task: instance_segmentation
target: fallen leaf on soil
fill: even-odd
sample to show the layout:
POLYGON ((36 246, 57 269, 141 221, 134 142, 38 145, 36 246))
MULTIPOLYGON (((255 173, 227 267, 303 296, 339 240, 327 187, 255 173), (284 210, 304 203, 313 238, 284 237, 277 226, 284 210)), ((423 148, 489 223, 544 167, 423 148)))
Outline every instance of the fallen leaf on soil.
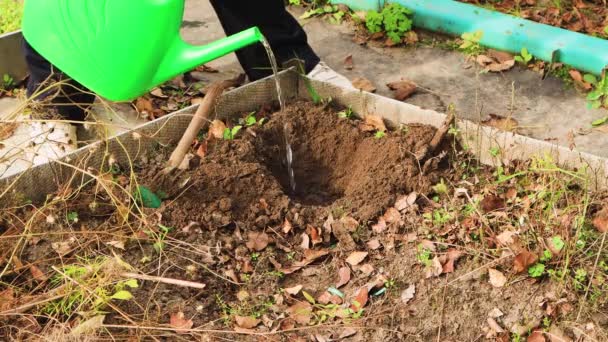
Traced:
POLYGON ((242 328, 249 329, 255 328, 261 321, 262 320, 258 319, 248 316, 241 316, 235 315, 235 320, 237 325, 242 328))
POLYGON ((52 249, 56 252, 61 256, 65 255, 71 251, 76 240, 74 237, 70 237, 67 241, 57 242, 52 243, 51 245, 52 249))
POLYGON ((249 300, 251 296, 246 290, 239 290, 241 291, 237 292, 237 299, 242 302, 249 300))
POLYGON ((140 97, 136 99, 135 105, 137 112, 141 114, 141 113, 152 114, 154 110, 152 103, 148 98, 144 97, 140 97))
POLYGON ((415 284, 411 284, 408 288, 402 291, 401 296, 401 300, 403 304, 408 304, 409 301, 414 298, 415 292, 415 284))
POLYGON ((351 81, 351 82, 354 88, 364 91, 372 93, 376 91, 376 89, 371 82, 367 79, 360 77, 358 77, 351 81))
POLYGON ((439 257, 435 256, 432 261, 431 266, 426 268, 426 272, 425 277, 427 278, 436 277, 442 274, 443 272, 443 267, 439 259, 439 257))
POLYGON ((14 297, 14 292, 12 288, 7 288, 7 289, 0 291, 0 311, 4 311, 9 309, 14 306, 13 305, 14 297))
POLYGON ((502 287, 506 284, 507 280, 503 273, 495 269, 490 268, 488 271, 489 275, 489 281, 492 286, 497 288, 501 288, 502 287))
POLYGON ((302 285, 298 285, 290 288, 285 288, 285 292, 291 295, 296 295, 302 290, 303 286, 302 285))
POLYGON ((321 304, 326 304, 330 303, 332 295, 332 294, 327 291, 325 291, 317 298, 317 302, 321 304))
POLYGON ((377 223, 373 225, 372 226, 372 231, 376 234, 380 234, 384 232, 387 228, 387 225, 385 220, 381 217, 377 223))
POLYGON ((504 209, 506 205, 505 200, 497 196, 490 194, 485 196, 482 200, 480 204, 483 212, 486 213, 502 209, 504 209))
POLYGON ((367 247, 372 250, 378 250, 376 249, 380 248, 380 243, 378 239, 375 239, 368 241, 366 244, 367 247))
POLYGON ((582 74, 577 70, 571 69, 569 73, 571 77, 574 81, 576 85, 585 90, 591 90, 593 86, 589 83, 584 81, 582 74))
POLYGON ((196 155, 200 157, 200 158, 204 158, 205 157, 207 153, 208 145, 207 141, 203 141, 198 147, 196 153, 196 155))
POLYGON ((46 275, 36 266, 35 265, 31 265, 30 268, 30 272, 35 280, 42 282, 46 281, 48 279, 46 275))
POLYGON ((310 247, 310 240, 309 236, 305 233, 302 233, 301 235, 302 241, 300 245, 301 248, 305 250, 308 250, 310 247))
POLYGON ((237 283, 240 282, 240 281, 235 272, 233 269, 229 269, 224 272, 225 275, 232 280, 237 283))
POLYGON ((608 232, 608 208, 606 208, 601 210, 601 211, 597 213, 592 222, 593 225, 599 232, 604 233, 608 232))
POLYGON ((98 329, 99 329, 103 326, 103 322, 105 318, 105 315, 99 315, 91 318, 79 324, 71 330, 70 334, 73 336, 80 336, 84 334, 89 334, 93 333, 98 329))
POLYGON ((420 244, 423 248, 427 249, 432 252, 434 252, 436 251, 436 247, 434 242, 425 239, 420 242, 420 244))
POLYGON ((512 200, 516 198, 517 198, 518 193, 516 188, 512 187, 510 188, 509 188, 505 194, 506 198, 512 200))
POLYGON ((488 56, 492 58, 501 63, 508 62, 506 61, 514 60, 514 56, 507 52, 495 50, 493 49, 488 49, 486 53, 487 55, 488 56))
POLYGON ((488 314, 488 316, 494 318, 498 318, 504 315, 504 314, 501 310, 496 307, 495 308, 491 310, 488 314))
POLYGON ((357 265, 363 261, 367 256, 369 252, 358 251, 354 251, 356 252, 352 252, 346 260, 347 263, 353 266, 357 265))
POLYGON ((534 330, 529 336, 528 335, 527 342, 546 342, 546 340, 542 331, 538 330, 534 330))
POLYGON ((106 245, 122 250, 125 250, 124 242, 122 241, 108 241, 110 242, 106 242, 106 245))
POLYGON ((400 197, 395 203, 395 208, 400 211, 402 211, 414 205, 417 199, 417 192, 413 192, 409 194, 410 195, 400 197))
MULTIPOLYGON (((11 137, 14 133, 18 126, 18 124, 14 123, 0 123, 0 140, 5 140, 11 137)), ((2 146, 0 143, 0 147, 2 146)))
POLYGON ((170 316, 170 325, 177 333, 181 334, 185 334, 187 333, 186 329, 191 329, 193 325, 193 321, 189 319, 185 319, 184 313, 180 311, 181 312, 172 313, 170 316))
POLYGON ((318 231, 315 227, 311 225, 307 225, 306 231, 310 234, 312 245, 313 243, 313 246, 322 242, 324 242, 323 241, 318 231))
POLYGON ((562 330, 558 325, 554 324, 552 324, 547 335, 549 336, 549 340, 552 342, 572 342, 572 339, 567 335, 562 330))
POLYGON ((417 85, 413 82, 405 80, 393 82, 387 84, 387 87, 393 91, 393 95, 396 100, 402 101, 410 97, 417 89, 417 85))
POLYGON ((208 132, 210 136, 216 139, 223 139, 225 129, 227 128, 225 124, 221 121, 216 119, 211 122, 208 132))
POLYGON ((358 332, 356 329, 352 328, 348 327, 350 328, 345 328, 339 336, 338 339, 342 339, 347 338, 353 336, 358 332))
POLYGON ((351 278, 351 275, 350 268, 346 266, 341 268, 340 268, 338 272, 339 279, 337 283, 336 284, 336 288, 340 288, 341 286, 345 285, 349 282, 351 278))
POLYGON ((494 318, 490 317, 488 317, 487 320, 487 322, 490 328, 496 333, 500 333, 504 332, 504 329, 496 322, 494 318))
POLYGON ((512 245, 515 241, 513 237, 517 235, 517 233, 510 231, 507 230, 499 234, 496 239, 497 239, 498 243, 504 246, 508 246, 512 245))
POLYGON ((285 218, 283 225, 282 231, 286 234, 288 234, 292 229, 293 228, 291 223, 285 218))
POLYGON ((510 61, 490 63, 487 67, 488 71, 493 72, 500 72, 509 70, 515 66, 515 60, 508 60, 510 61))
POLYGON ((393 207, 392 207, 388 209, 387 210, 382 217, 387 223, 395 223, 401 221, 401 215, 397 209, 393 207))
POLYGON ((353 57, 352 55, 348 55, 344 60, 344 68, 347 70, 352 70, 354 67, 353 57))
POLYGON ((355 312, 358 312, 367 304, 369 291, 368 293, 368 287, 362 287, 357 293, 353 300, 350 308, 355 312))
POLYGON ((157 87, 158 88, 154 88, 150 93, 152 95, 156 97, 163 98, 168 98, 168 96, 163 93, 162 89, 157 87))
POLYGON ((359 267, 359 271, 360 271, 367 276, 371 275, 372 272, 373 274, 374 269, 372 265, 370 264, 365 264, 359 267))
POLYGON ((502 130, 510 132, 516 131, 518 127, 518 121, 510 117, 509 118, 494 114, 489 114, 489 118, 480 122, 484 125, 493 127, 502 130))
POLYGON ((314 250, 308 249, 303 252, 305 257, 302 261, 296 262, 292 265, 288 267, 282 267, 278 270, 285 274, 290 274, 297 271, 313 262, 317 259, 328 254, 328 250, 314 250))
POLYGON ((366 115, 363 121, 360 125, 360 128, 364 131, 380 131, 385 132, 387 129, 385 124, 382 118, 378 116, 370 114, 366 115))
POLYGON ((312 309, 311 304, 305 301, 303 302, 299 302, 286 309, 286 311, 290 318, 291 318, 301 325, 307 325, 311 321, 312 309))
POLYGON ((246 245, 249 249, 257 251, 261 251, 266 248, 269 242, 269 237, 266 233, 262 232, 249 232, 248 236, 248 240, 246 244, 246 245))
POLYGON ((534 254, 527 251, 523 251, 516 256, 514 260, 514 271, 517 273, 521 273, 527 271, 529 267, 535 263, 536 263, 537 259, 538 259, 537 255, 534 254))
POLYGON ((449 249, 446 256, 447 257, 447 261, 443 264, 443 273, 450 273, 454 272, 454 265, 457 260, 462 256, 462 252, 459 251, 455 249, 449 249))

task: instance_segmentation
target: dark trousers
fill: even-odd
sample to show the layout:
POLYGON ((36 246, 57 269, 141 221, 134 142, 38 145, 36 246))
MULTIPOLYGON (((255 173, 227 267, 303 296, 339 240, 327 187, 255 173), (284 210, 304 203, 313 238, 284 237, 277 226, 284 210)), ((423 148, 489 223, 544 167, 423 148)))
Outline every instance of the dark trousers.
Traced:
MULTIPOLYGON (((310 72, 319 62, 319 58, 308 44, 306 33, 292 15, 286 11, 284 0, 263 0, 259 1, 243 0, 210 0, 226 34, 231 35, 254 26, 259 27, 271 46, 279 66, 295 58, 299 59, 303 62, 306 73, 310 72)), ((70 120, 80 121, 84 119, 85 111, 94 101, 95 95, 88 93, 86 88, 74 81, 70 80, 35 51, 28 43, 24 41, 24 51, 30 74, 27 87, 27 93, 30 97, 43 88, 47 79, 52 82, 63 79, 66 83, 62 86, 57 95, 53 96, 52 103, 59 114, 70 120)), ((261 44, 256 44, 237 51, 236 57, 251 81, 260 79, 272 74, 272 70, 265 50, 261 44)), ((41 100, 58 91, 54 90, 38 94, 37 99, 41 100)))

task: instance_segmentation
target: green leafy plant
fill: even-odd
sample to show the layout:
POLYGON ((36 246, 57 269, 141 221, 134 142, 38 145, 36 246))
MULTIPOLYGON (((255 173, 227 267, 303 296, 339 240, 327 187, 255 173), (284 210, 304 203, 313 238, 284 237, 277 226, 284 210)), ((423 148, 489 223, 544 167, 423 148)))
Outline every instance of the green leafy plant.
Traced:
POLYGON ((528 65, 533 59, 534 58, 532 54, 531 55, 527 49, 528 48, 522 47, 520 54, 520 55, 514 57, 515 61, 519 63, 524 65, 528 65))
POLYGON ((338 117, 348 119, 352 119, 354 116, 354 112, 353 114, 352 107, 351 109, 350 107, 346 109, 341 111, 338 113, 338 117))
POLYGON ((0 0, 0 34, 15 31, 19 29, 21 25, 23 6, 22 1, 12 0, 0 0))
POLYGON ((536 278, 538 278, 542 276, 545 272, 545 265, 541 263, 536 263, 528 269, 528 272, 529 276, 536 278))
POLYGON ((414 13, 409 9, 397 3, 391 3, 383 8, 381 12, 373 11, 369 11, 366 15, 366 27, 370 33, 377 33, 383 31, 385 31, 388 37, 395 43, 401 42, 406 32, 411 30, 413 21, 410 16, 414 13))
POLYGON ((78 213, 74 211, 68 213, 66 219, 67 217, 68 222, 73 223, 77 223, 79 219, 78 213))
POLYGON ((289 5, 300 6, 302 4, 301 1, 302 0, 289 0, 289 5))
MULTIPOLYGON (((589 103, 589 107, 595 109, 599 108, 603 106, 608 106, 608 82, 604 73, 599 80, 593 75, 589 74, 585 74, 583 78, 585 82, 592 84, 593 90, 588 93, 586 98, 589 103)), ((593 122, 593 126, 597 126, 602 125, 608 121, 608 117, 604 117, 593 122)))
POLYGON ((261 125, 265 122, 265 118, 262 118, 258 120, 255 116, 255 112, 251 112, 243 119, 239 119, 239 123, 240 123, 246 127, 250 127, 256 125, 256 124, 261 125))
POLYGON ((3 83, 1 88, 6 89, 8 89, 14 86, 15 85, 14 80, 10 75, 6 74, 4 74, 3 77, 3 83))
POLYGON ((431 258, 432 254, 431 250, 430 250, 426 248, 421 244, 417 245, 417 250, 416 257, 419 262, 429 268, 432 264, 431 258))
POLYGON ((300 17, 300 19, 307 19, 316 16, 327 14, 335 13, 339 11, 337 5, 326 4, 326 5, 316 7, 306 11, 300 17))
POLYGON ((237 134, 242 128, 242 126, 240 125, 238 125, 231 128, 226 128, 223 133, 223 139, 226 140, 233 140, 237 134))
POLYGON ((468 55, 475 56, 481 54, 485 49, 479 44, 483 36, 483 31, 478 30, 474 32, 466 32, 461 35, 462 43, 458 48, 460 50, 464 53, 468 55))

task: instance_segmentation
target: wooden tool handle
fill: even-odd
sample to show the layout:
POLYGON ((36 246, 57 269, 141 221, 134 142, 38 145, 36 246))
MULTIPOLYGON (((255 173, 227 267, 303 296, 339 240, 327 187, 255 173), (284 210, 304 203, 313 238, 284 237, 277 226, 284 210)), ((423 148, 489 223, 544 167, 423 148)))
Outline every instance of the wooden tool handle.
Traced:
POLYGON ((224 90, 231 87, 235 87, 243 83, 244 79, 244 74, 242 74, 233 79, 215 82, 210 85, 206 94, 203 100, 197 109, 190 123, 179 142, 177 146, 171 155, 168 162, 168 168, 173 169, 178 167, 182 162, 196 136, 202 128, 213 110, 217 100, 224 90))

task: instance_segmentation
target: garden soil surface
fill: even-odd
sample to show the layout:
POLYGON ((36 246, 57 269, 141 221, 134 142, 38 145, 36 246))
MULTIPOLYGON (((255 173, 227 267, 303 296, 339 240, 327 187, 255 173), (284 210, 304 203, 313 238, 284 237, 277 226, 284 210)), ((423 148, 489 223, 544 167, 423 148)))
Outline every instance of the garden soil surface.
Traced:
MULTIPOLYGON (((0 283, 0 313, 25 304, 53 288, 61 265, 85 264, 91 260, 121 260, 133 267, 132 272, 205 284, 204 289, 140 280, 131 300, 110 300, 102 328, 92 329, 92 340, 220 340, 333 341, 342 339, 356 341, 446 341, 509 340, 514 336, 536 336, 551 341, 599 338, 608 321, 608 316, 587 311, 576 321, 577 296, 547 279, 537 279, 511 271, 514 257, 512 249, 494 247, 491 255, 469 238, 480 231, 484 215, 477 210, 468 221, 430 217, 443 206, 437 196, 468 203, 454 194, 445 195, 436 185, 468 182, 471 192, 475 181, 492 174, 482 167, 477 175, 468 175, 454 166, 468 158, 450 139, 433 156, 429 167, 423 168, 413 155, 431 141, 436 128, 414 124, 377 136, 378 125, 340 117, 332 106, 300 102, 289 105, 285 112, 258 111, 257 116, 267 121, 242 129, 234 140, 208 138, 195 143, 196 156, 190 161, 190 186, 176 198, 165 201, 160 209, 145 209, 145 219, 124 221, 107 195, 94 183, 43 208, 21 207, 0 216, 1 248, 0 263, 5 270, 0 283), (291 189, 286 162, 286 139, 292 147, 296 190, 291 189), (488 269, 496 269, 505 279, 500 286, 489 281, 488 269), (33 222, 23 235, 27 220, 33 222), (76 211, 79 219, 69 216, 76 211)), ((74 336, 70 331, 95 314, 80 315, 87 305, 73 307, 73 312, 58 313, 41 304, 18 314, 0 316, 0 339, 35 339, 46 335, 65 340, 74 336)), ((134 161, 139 183, 148 184, 161 169, 170 151, 161 150, 156 156, 134 161)), ((127 173, 114 176, 113 181, 126 187, 133 184, 127 173)), ((510 227, 493 227, 495 234, 510 227)), ((91 285, 84 277, 79 283, 91 285)))

